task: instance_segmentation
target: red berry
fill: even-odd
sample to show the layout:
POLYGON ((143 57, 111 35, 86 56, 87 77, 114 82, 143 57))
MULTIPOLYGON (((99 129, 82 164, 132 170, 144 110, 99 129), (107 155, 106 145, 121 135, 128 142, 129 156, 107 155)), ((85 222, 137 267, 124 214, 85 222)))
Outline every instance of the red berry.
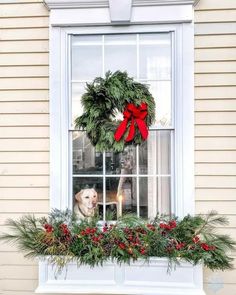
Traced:
POLYGON ((198 236, 194 236, 196 237, 193 237, 192 241, 196 244, 200 241, 200 238, 198 236))
POLYGON ((210 246, 209 245, 205 243, 201 243, 201 248, 206 251, 209 251, 210 250, 210 246))
POLYGON ((118 245, 120 249, 125 249, 126 247, 124 243, 119 243, 118 245))
POLYGON ((176 221, 175 220, 171 220, 169 223, 170 229, 172 229, 176 227, 177 225, 176 221))
POLYGON ((182 249, 185 245, 185 243, 179 243, 174 247, 178 250, 182 249))
POLYGON ((151 224, 147 224, 147 227, 150 229, 148 230, 155 231, 155 227, 151 224))
POLYGON ((145 248, 141 248, 140 251, 141 254, 144 255, 146 254, 146 249, 145 248))
POLYGON ((45 224, 44 226, 44 230, 45 229, 47 233, 52 233, 54 229, 53 230, 53 226, 49 224, 45 224))

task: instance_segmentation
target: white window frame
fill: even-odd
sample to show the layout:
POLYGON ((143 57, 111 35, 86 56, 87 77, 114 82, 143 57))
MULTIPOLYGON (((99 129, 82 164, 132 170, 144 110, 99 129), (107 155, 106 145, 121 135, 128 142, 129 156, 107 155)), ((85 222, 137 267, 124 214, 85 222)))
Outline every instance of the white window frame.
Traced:
POLYGON ((69 137, 68 138, 70 104, 68 100, 70 96, 69 82, 70 66, 68 62, 71 53, 70 46, 70 39, 72 34, 86 34, 139 33, 145 33, 172 32, 173 54, 174 65, 172 69, 174 98, 174 114, 175 138, 173 155, 175 155, 173 169, 174 183, 172 189, 172 211, 181 217, 189 213, 194 213, 194 169, 193 165, 194 161, 193 154, 194 150, 193 139, 193 114, 194 110, 193 97, 193 41, 192 26, 188 24, 167 24, 165 25, 159 24, 143 25, 134 25, 127 27, 102 26, 78 27, 52 27, 50 54, 50 87, 51 143, 50 147, 51 153, 51 164, 50 207, 62 209, 71 208, 72 204, 71 199, 72 177, 69 162, 71 155, 69 137))

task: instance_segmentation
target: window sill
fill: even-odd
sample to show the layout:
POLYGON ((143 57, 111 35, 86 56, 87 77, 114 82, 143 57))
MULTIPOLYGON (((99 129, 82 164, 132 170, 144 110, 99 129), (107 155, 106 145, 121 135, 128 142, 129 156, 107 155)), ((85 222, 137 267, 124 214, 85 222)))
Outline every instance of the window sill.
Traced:
POLYGON ((46 261, 39 261, 39 285, 35 292, 38 293, 47 293, 100 294, 147 294, 170 295, 204 295, 202 279, 202 265, 193 266, 187 263, 182 263, 168 275, 167 271, 168 261, 164 258, 160 258, 152 257, 149 263, 144 263, 144 261, 140 260, 129 265, 124 265, 120 266, 114 263, 108 262, 102 267, 91 268, 88 266, 77 267, 76 263, 70 263, 67 268, 62 271, 56 278, 55 275, 55 269, 46 261))

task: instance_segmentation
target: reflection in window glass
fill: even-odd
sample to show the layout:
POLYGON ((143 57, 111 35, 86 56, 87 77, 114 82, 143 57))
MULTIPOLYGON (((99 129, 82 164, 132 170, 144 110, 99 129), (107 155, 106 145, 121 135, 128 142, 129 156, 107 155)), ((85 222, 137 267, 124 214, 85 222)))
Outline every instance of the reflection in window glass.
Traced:
POLYGON ((83 81, 87 80, 92 80, 96 77, 102 75, 102 36, 74 36, 72 42, 72 80, 78 80, 83 81))
POLYGON ((137 213, 137 209, 136 190, 137 192, 136 183, 136 178, 132 177, 128 177, 123 176, 119 177, 107 177, 106 180, 106 206, 110 204, 111 204, 115 205, 116 211, 117 216, 121 216, 128 213, 137 213))
POLYGON ((136 174, 136 148, 132 146, 127 146, 122 153, 106 152, 106 174, 136 174))
POLYGON ((170 126, 172 122, 171 121, 171 82, 169 81, 151 81, 153 82, 148 82, 149 89, 156 101, 156 121, 155 125, 160 127, 165 126, 170 126))
POLYGON ((140 69, 140 79, 151 80, 171 80, 171 58, 170 60, 171 53, 171 49, 170 34, 139 34, 140 53, 139 57, 140 69))
POLYGON ((73 132, 73 174, 102 174, 103 168, 103 158, 102 153, 97 152, 96 153, 94 148, 87 137, 85 132, 79 132, 75 131, 77 132, 73 132))
POLYGON ((170 181, 170 177, 140 177, 139 182, 139 205, 140 215, 144 218, 155 217, 157 213, 164 214, 171 214, 170 202, 171 198, 170 181))
POLYGON ((132 34, 133 35, 109 35, 105 36, 104 41, 104 60, 105 72, 110 71, 114 72, 118 70, 127 71, 129 75, 133 77, 137 77, 136 72, 137 74, 137 68, 136 70, 137 65, 136 60, 137 60, 136 39, 136 35, 132 34))
POLYGON ((81 102, 81 98, 82 96, 85 92, 86 83, 73 83, 72 86, 72 126, 74 125, 75 119, 83 114, 83 107, 81 102))
POLYGON ((171 131, 161 130, 163 131, 149 131, 149 136, 147 141, 140 145, 139 152, 139 174, 147 174, 151 175, 155 174, 162 175, 169 175, 171 172, 171 131))

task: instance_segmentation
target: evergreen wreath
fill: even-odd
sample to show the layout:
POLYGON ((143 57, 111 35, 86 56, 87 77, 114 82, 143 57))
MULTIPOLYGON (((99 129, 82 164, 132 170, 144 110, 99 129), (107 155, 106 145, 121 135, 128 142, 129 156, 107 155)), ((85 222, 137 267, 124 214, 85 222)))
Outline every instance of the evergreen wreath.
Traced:
POLYGON ((109 71, 105 74, 105 78, 99 77, 95 78, 93 82, 86 84, 86 91, 82 97, 82 104, 84 108, 84 112, 81 116, 76 118, 75 123, 75 127, 86 131, 87 135, 91 142, 97 151, 113 151, 118 152, 123 151, 124 147, 131 144, 136 145, 140 144, 148 137, 148 127, 154 122, 155 116, 155 101, 147 86, 141 83, 137 82, 130 78, 126 72, 117 71, 113 73, 109 71), (124 120, 121 122, 116 120, 115 117, 119 111, 124 114, 124 120))

